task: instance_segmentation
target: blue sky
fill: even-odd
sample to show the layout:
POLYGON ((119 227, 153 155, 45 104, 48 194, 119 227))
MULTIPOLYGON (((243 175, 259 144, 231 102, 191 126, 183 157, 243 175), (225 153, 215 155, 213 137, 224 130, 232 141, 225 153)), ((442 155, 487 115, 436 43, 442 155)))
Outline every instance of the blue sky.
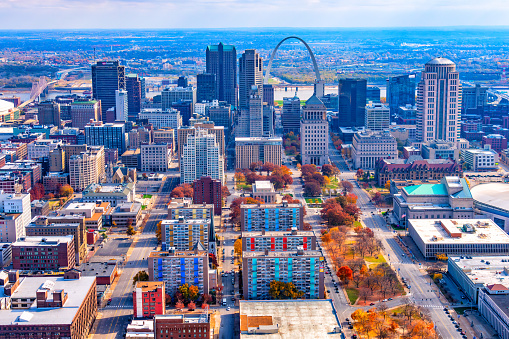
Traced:
POLYGON ((318 0, 0 0, 0 29, 124 28, 219 28, 242 27, 402 27, 425 26, 471 26, 508 25, 509 9, 509 1, 504 0, 318 0))

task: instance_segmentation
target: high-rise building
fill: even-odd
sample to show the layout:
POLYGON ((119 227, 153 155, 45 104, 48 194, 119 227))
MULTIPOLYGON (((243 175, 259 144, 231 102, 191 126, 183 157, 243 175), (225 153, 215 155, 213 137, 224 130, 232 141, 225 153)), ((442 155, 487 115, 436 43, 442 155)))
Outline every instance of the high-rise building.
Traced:
POLYGON ((301 110, 300 99, 296 95, 292 98, 283 98, 283 107, 281 119, 282 119, 283 133, 288 133, 292 132, 296 135, 300 133, 300 126, 301 110))
POLYGON ((226 129, 222 126, 215 126, 214 122, 209 121, 202 123, 197 123, 192 127, 182 127, 177 130, 177 145, 178 143, 177 155, 180 161, 184 145, 187 143, 187 139, 189 135, 194 135, 198 129, 206 129, 209 134, 214 134, 216 139, 216 143, 220 146, 220 155, 225 157, 225 135, 224 130, 226 129))
POLYGON ((415 79, 415 75, 402 75, 398 76, 392 77, 387 80, 387 102, 389 105, 391 116, 395 116, 398 112, 398 108, 402 106, 404 107, 408 105, 415 106, 415 92, 416 86, 415 79))
POLYGON ((194 111, 194 105, 192 101, 190 100, 178 100, 178 101, 171 104, 171 108, 176 110, 179 112, 182 119, 182 125, 187 126, 191 123, 189 122, 193 115, 194 111))
POLYGON ((146 79, 143 77, 139 77, 141 93, 141 99, 146 99, 146 79))
POLYGON ((264 136, 259 138, 235 138, 235 154, 236 162, 235 169, 244 169, 249 168, 250 164, 256 162, 271 163, 277 166, 282 166, 282 155, 283 153, 282 138, 278 137, 265 138, 264 136))
POLYGON ((370 102, 365 108, 365 123, 364 128, 374 131, 383 131, 389 129, 390 121, 390 110, 388 106, 383 104, 379 102, 370 102))
POLYGON ((242 204, 240 208, 241 212, 240 221, 241 219, 241 231, 253 232, 270 231, 286 231, 295 228, 298 230, 303 230, 304 207, 300 204, 289 204, 285 201, 281 204, 242 204))
POLYGON ((31 218, 31 213, 30 194, 8 194, 0 192, 0 212, 2 216, 1 218, 0 231, 0 242, 14 242, 26 234, 26 226, 29 225, 31 218))
POLYGON ((253 95, 257 95, 261 98, 263 94, 263 61, 255 49, 246 49, 239 59, 239 108, 246 108, 250 107, 250 100, 253 95), (256 93, 253 93, 253 87, 256 87, 256 93))
POLYGON ((201 103, 201 102, 205 101, 210 102, 217 99, 216 88, 216 78, 215 74, 209 73, 203 73, 197 75, 197 102, 201 103))
POLYGON ((366 101, 369 102, 380 103, 381 99, 381 95, 380 88, 376 86, 368 86, 366 90, 366 101))
POLYGON ((176 130, 182 126, 182 120, 180 112, 178 110, 171 108, 164 111, 160 109, 153 109, 143 109, 139 115, 139 120, 147 120, 155 129, 168 128, 174 129, 176 130))
POLYGON ((104 146, 85 146, 87 147, 87 151, 80 154, 70 156, 69 163, 70 184, 74 191, 81 191, 91 184, 100 182, 105 176, 105 159, 104 146))
POLYGON ((128 115, 128 92, 124 90, 116 90, 115 93, 116 104, 115 109, 115 120, 118 121, 127 121, 128 115))
POLYGON ((222 185, 220 180, 213 179, 207 176, 196 179, 193 183, 193 202, 196 204, 212 204, 214 207, 214 215, 221 215, 222 209, 222 185))
POLYGON ((461 115, 464 120, 468 115, 481 115, 484 113, 484 109, 487 105, 488 95, 487 93, 488 89, 486 86, 481 86, 479 83, 474 86, 462 85, 461 115))
POLYGON ((302 118, 300 122, 301 149, 302 161, 302 165, 311 164, 318 166, 322 166, 329 163, 328 158, 328 142, 329 135, 328 131, 327 110, 323 102, 314 95, 306 101, 306 103, 302 110, 302 118))
POLYGON ((127 74, 126 77, 126 88, 128 95, 128 113, 127 117, 128 121, 135 121, 138 114, 141 110, 141 104, 142 94, 141 83, 140 79, 137 74, 127 74))
MULTIPOLYGON (((71 104, 71 112, 72 126, 77 128, 82 129, 92 120, 97 121, 102 121, 101 110, 101 101, 91 100, 93 101, 76 101, 71 104)), ((114 102, 115 100, 115 92, 114 94, 114 102)))
POLYGON ((162 250, 168 251, 173 248, 178 251, 192 251, 196 246, 200 246, 204 249, 207 250, 209 242, 209 233, 211 221, 210 219, 198 219, 194 218, 190 219, 185 219, 182 215, 178 219, 162 220, 161 227, 162 250))
POLYGON ((232 126, 233 120, 232 122, 231 106, 221 101, 218 106, 213 106, 205 108, 210 121, 214 122, 214 126, 220 126, 224 127, 224 133, 226 140, 230 140, 230 135, 232 130, 232 126))
POLYGON ((313 250, 313 251, 317 249, 317 241, 316 237, 312 231, 299 231, 294 229, 290 231, 264 232, 242 232, 242 252, 263 252, 266 250, 274 252, 289 251, 297 251, 299 248, 305 251, 313 250))
POLYGON ((106 112, 109 108, 116 107, 116 101, 115 90, 126 90, 125 77, 125 67, 119 64, 119 60, 116 61, 99 61, 95 64, 92 65, 92 86, 93 98, 101 101, 101 110, 102 108, 101 121, 106 117, 106 112))
POLYGON ((338 87, 339 107, 338 115, 341 127, 359 127, 364 126, 364 120, 366 100, 367 82, 365 79, 356 79, 348 78, 346 79, 340 79, 338 87))
POLYGON ((199 179, 203 176, 209 176, 214 179, 216 179, 223 183, 224 177, 224 156, 221 152, 221 148, 216 140, 216 136, 205 129, 197 129, 193 135, 187 135, 187 141, 183 147, 180 162, 181 183, 192 183, 194 180, 199 179))
POLYGON ((225 45, 221 43, 217 45, 208 45, 206 51, 206 73, 213 73, 216 77, 216 91, 217 99, 221 101, 226 101, 229 105, 237 106, 237 55, 235 46, 231 45, 225 45))
POLYGON ((168 171, 171 159, 170 153, 171 153, 170 147, 165 142, 160 144, 145 144, 141 145, 141 170, 148 172, 164 172, 168 171))
POLYGON ((180 76, 177 81, 177 86, 183 88, 189 87, 188 86, 188 81, 187 77, 183 76, 180 76))
POLYGON ((192 87, 185 87, 187 88, 179 87, 170 87, 165 89, 161 92, 162 108, 164 110, 171 108, 174 103, 181 101, 191 101, 193 109, 197 99, 196 94, 196 88, 192 87))
POLYGON ((259 90, 260 87, 253 85, 251 89, 251 94, 249 98, 249 121, 248 119, 249 127, 249 137, 263 137, 263 100, 259 90))
MULTIPOLYGON (((178 220, 181 217, 187 220, 192 219, 205 219, 210 220, 210 228, 208 232, 209 236, 209 242, 215 242, 214 213, 215 206, 214 203, 207 203, 208 197, 208 189, 215 191, 217 184, 219 184, 219 189, 221 192, 221 184, 218 180, 213 180, 208 177, 203 177, 199 181, 206 186, 211 183, 216 185, 207 187, 200 187, 196 186, 193 199, 195 203, 191 204, 191 199, 180 202, 172 201, 168 206, 168 219, 178 220), (196 188, 200 193, 202 190, 206 194, 196 193, 196 188), (209 182, 206 178, 212 180, 209 182)), ((194 186, 197 181, 195 181, 194 186)))
POLYGON ((45 101, 38 104, 38 117, 39 125, 48 125, 61 126, 60 104, 54 101, 45 101))
POLYGON ((270 137, 274 136, 274 125, 275 115, 274 108, 272 105, 268 105, 264 103, 263 108, 263 137, 270 137))
POLYGON ((274 101, 275 103, 274 96, 274 89, 273 85, 269 84, 263 84, 263 101, 269 105, 270 106, 274 106, 274 101))
POLYGON ((355 169, 361 168, 362 169, 374 169, 377 163, 381 159, 398 159, 397 140, 387 131, 376 132, 370 131, 366 131, 364 132, 359 132, 355 133, 352 143, 352 156, 355 169))
POLYGON ((460 131, 461 85, 459 79, 459 74, 456 70, 456 65, 448 59, 439 57, 431 60, 425 64, 425 68, 422 73, 421 80, 418 85, 417 110, 417 126, 418 140, 424 142, 437 139, 441 140, 457 142, 460 136, 460 131))
POLYGON ((86 144, 93 146, 98 146, 102 145, 108 149, 118 149, 118 153, 119 152, 123 153, 126 149, 127 142, 126 137, 125 128, 125 124, 121 123, 108 123, 104 124, 100 122, 92 122, 86 125, 84 129, 85 131, 85 138, 86 144))

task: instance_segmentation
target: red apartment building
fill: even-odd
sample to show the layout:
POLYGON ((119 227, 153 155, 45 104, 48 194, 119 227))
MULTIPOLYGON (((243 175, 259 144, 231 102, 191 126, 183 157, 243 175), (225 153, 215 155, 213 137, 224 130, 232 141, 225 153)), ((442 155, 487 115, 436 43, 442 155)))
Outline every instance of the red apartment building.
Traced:
POLYGON ((67 269, 74 268, 76 262, 73 235, 66 236, 49 236, 45 237, 35 236, 24 237, 12 244, 12 259, 13 269, 20 270, 45 271, 48 270, 57 271, 63 268, 67 269))
POLYGON ((156 315, 165 315, 165 285, 163 281, 154 281, 150 282, 144 281, 138 281, 133 292, 133 302, 134 318, 150 318, 156 315))
POLYGON ((201 204, 205 203, 214 205, 214 215, 221 215, 222 207, 222 199, 221 195, 222 185, 220 181, 207 176, 200 179, 194 181, 193 184, 194 193, 193 198, 193 204, 201 204))
POLYGON ((205 316, 198 314, 175 314, 171 315, 159 315, 154 317, 154 339, 180 338, 184 339, 188 338, 199 339, 206 339, 210 338, 210 324, 207 316, 205 316))

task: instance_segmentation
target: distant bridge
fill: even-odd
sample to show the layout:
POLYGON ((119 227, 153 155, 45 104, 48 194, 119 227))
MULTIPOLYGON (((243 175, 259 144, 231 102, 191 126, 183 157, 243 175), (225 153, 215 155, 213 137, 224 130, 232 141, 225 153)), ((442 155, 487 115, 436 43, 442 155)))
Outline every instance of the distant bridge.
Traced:
POLYGON ((264 84, 268 84, 269 77, 272 65, 272 63, 277 51, 281 44, 287 40, 292 39, 296 39, 303 43, 307 49, 310 56, 312 60, 316 79, 319 83, 321 80, 321 78, 317 63, 313 53, 311 49, 307 43, 302 39, 300 37, 294 36, 289 36, 280 41, 275 48, 272 53, 269 62, 264 78, 264 84))
POLYGON ((57 82, 58 81, 53 81, 47 82, 46 77, 43 76, 42 75, 37 83, 33 83, 32 86, 30 97, 27 101, 23 102, 18 108, 23 108, 29 104, 33 102, 45 91, 48 86, 52 84, 57 82))

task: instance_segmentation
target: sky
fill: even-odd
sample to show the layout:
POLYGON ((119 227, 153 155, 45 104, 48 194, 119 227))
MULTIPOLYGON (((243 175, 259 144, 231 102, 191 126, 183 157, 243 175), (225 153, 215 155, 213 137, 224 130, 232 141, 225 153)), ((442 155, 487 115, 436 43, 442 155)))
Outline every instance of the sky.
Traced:
POLYGON ((505 0, 307 0, 0 0, 0 29, 89 29, 169 28, 225 28, 248 27, 419 27, 442 26, 489 26, 508 25, 509 9, 509 1, 505 0))

